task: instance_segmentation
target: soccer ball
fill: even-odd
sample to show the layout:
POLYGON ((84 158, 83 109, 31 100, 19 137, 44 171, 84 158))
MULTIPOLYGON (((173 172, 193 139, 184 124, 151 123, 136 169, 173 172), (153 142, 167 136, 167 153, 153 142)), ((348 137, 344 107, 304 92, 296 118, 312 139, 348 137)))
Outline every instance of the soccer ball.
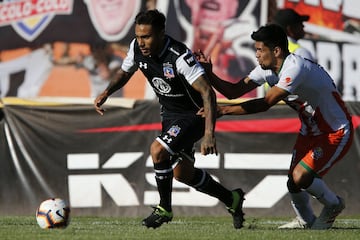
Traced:
POLYGON ((46 200, 42 202, 36 211, 36 219, 39 226, 44 229, 55 228, 65 228, 69 224, 70 216, 70 208, 64 200, 59 198, 52 198, 46 200))

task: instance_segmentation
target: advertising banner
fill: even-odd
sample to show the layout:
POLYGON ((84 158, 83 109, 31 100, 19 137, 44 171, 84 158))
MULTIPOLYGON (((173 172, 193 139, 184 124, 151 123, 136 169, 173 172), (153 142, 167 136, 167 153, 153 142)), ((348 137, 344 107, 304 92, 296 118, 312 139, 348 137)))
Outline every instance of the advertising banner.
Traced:
MULTIPOLYGON (((149 4, 153 1, 139 0, 128 1, 62 0, 53 1, 31 0, 8 0, 0 3, 0 60, 6 61, 10 50, 22 48, 36 49, 44 47, 53 49, 55 63, 63 62, 62 55, 72 58, 72 62, 79 58, 94 52, 75 49, 76 54, 60 49, 65 47, 58 47, 58 43, 66 43, 69 48, 79 43, 88 45, 92 48, 107 43, 112 43, 120 46, 124 50, 120 55, 124 56, 127 47, 134 36, 134 18, 139 11, 156 7, 167 16, 166 32, 171 36, 185 43, 190 48, 196 51, 200 49, 213 58, 214 72, 228 81, 234 82, 239 80, 244 76, 256 65, 256 61, 250 36, 253 31, 266 22, 267 10, 267 1, 244 1, 232 0, 218 1, 198 0, 194 1, 182 0, 159 0, 154 4, 149 4)), ((74 86, 66 88, 72 93, 65 95, 60 90, 54 93, 46 90, 30 97, 45 96, 74 96, 81 93, 84 83, 72 80, 78 77, 72 68, 71 75, 58 71, 62 67, 55 64, 51 75, 48 81, 52 89, 62 89, 64 85, 63 75, 70 79, 74 86), (53 79, 57 80, 53 84, 53 79)), ((145 81, 141 81, 135 89, 139 89, 136 98, 145 98, 147 94, 145 87, 145 81)), ((28 78, 42 90, 45 83, 33 78, 28 78)), ((41 66, 34 62, 28 66, 35 69, 41 66)), ((256 90, 246 95, 245 97, 256 96, 256 90)), ((16 91, 4 96, 17 96, 16 91)), ((125 93, 124 97, 130 97, 125 93)), ((0 67, 4 63, 0 62, 0 67)))
POLYGON ((0 40, 0 50, 27 47, 39 47, 46 43, 51 43, 56 41, 89 43, 103 41, 119 41, 125 39, 129 40, 129 30, 133 25, 133 20, 137 12, 144 8, 145 1, 138 0, 130 1, 113 1, 110 3, 102 3, 105 1, 84 0, 57 0, 53 1, 33 0, 6 0, 0 2, 0 30, 2 37, 0 40))
POLYGON ((295 9, 300 15, 310 15, 309 21, 304 23, 307 34, 306 38, 299 41, 303 46, 312 51, 318 63, 326 69, 332 77, 343 96, 343 99, 347 101, 359 101, 360 81, 360 16, 358 9, 360 9, 360 1, 352 0, 335 1, 331 0, 314 1, 298 0, 285 0, 280 7, 295 9))
MULTIPOLYGON (((0 123, 0 165, 0 214, 33 214, 39 203, 46 198, 60 197, 68 200, 74 214, 85 215, 130 216, 145 216, 150 211, 149 206, 157 205, 159 201, 149 149, 150 145, 160 131, 159 106, 156 101, 138 101, 131 107, 106 106, 106 114, 102 116, 97 114, 91 105, 16 105, 6 104, 3 108, 3 118, 0 123)), ((219 155, 202 156, 199 152, 199 146, 196 146, 196 166, 205 169, 216 179, 230 189, 241 188, 246 192, 244 207, 245 213, 250 215, 273 215, 288 216, 292 211, 286 185, 292 149, 299 127, 299 122, 295 113, 285 105, 278 105, 264 113, 239 117, 224 117, 218 120, 216 131, 217 143, 219 155)), ((359 192, 354 190, 359 182, 360 170, 358 162, 360 154, 359 142, 360 106, 356 103, 348 103, 356 130, 354 143, 346 157, 334 167, 325 178, 331 188, 346 199, 347 207, 343 214, 359 214, 359 192)), ((226 215, 227 213, 222 203, 215 199, 175 181, 173 187, 173 204, 176 215, 226 215)), ((320 206, 314 201, 314 208, 318 211, 320 206)))
MULTIPOLYGON (((360 1, 354 0, 335 1, 331 0, 313 1, 300 0, 268 1, 249 1, 227 0, 222 1, 206 0, 176 0, 172 1, 164 0, 151 1, 141 0, 128 1, 64 0, 47 1, 39 0, 6 0, 0 2, 0 57, 0 68, 5 69, 8 65, 1 66, 12 56, 8 51, 26 47, 31 50, 52 46, 54 53, 54 59, 58 59, 59 55, 76 59, 84 55, 91 54, 90 46, 106 43, 114 43, 121 46, 121 57, 125 56, 127 47, 134 35, 134 16, 141 10, 157 8, 167 16, 166 33, 183 42, 190 48, 196 51, 200 49, 212 58, 214 72, 223 79, 232 82, 238 81, 249 73, 257 64, 253 43, 250 36, 259 26, 271 21, 271 17, 276 10, 282 8, 293 8, 301 14, 310 15, 309 21, 304 23, 307 35, 298 41, 312 53, 318 63, 329 72, 346 101, 359 101, 360 80, 360 16, 359 11, 360 1), (88 50, 79 49, 78 44, 87 44, 88 50), (69 44, 60 48, 58 43, 69 44)), ((51 69, 50 75, 46 81, 41 81, 31 76, 26 78, 40 91, 33 91, 31 97, 44 96, 70 96, 89 97, 91 92, 83 89, 93 87, 88 71, 79 77, 80 69, 74 66, 66 68, 55 64, 51 69)), ((123 96, 141 99, 155 97, 148 89, 145 77, 136 75, 135 79, 125 87, 123 96)), ((249 93, 243 97, 263 96, 264 90, 260 87, 258 90, 249 93)), ((8 92, 7 96, 18 96, 17 84, 12 84, 14 91, 8 92)), ((0 93, 3 97, 7 89, 1 89, 6 83, 0 83, 0 93)), ((33 63, 28 68, 37 69, 42 65, 33 63)), ((2 77, 0 81, 8 81, 6 77, 2 77)), ((21 69, 24 74, 28 69, 21 69)), ((219 98, 224 97, 218 93, 219 98)))

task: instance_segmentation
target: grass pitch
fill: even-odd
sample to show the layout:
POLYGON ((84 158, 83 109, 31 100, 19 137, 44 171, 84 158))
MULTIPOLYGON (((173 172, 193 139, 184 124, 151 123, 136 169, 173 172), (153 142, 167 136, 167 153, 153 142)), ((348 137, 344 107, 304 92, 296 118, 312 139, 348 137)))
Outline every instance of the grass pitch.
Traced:
POLYGON ((354 217, 338 217, 332 230, 278 230, 277 227, 291 219, 287 218, 247 218, 243 228, 238 230, 232 228, 232 221, 230 217, 176 217, 169 224, 165 224, 157 229, 148 229, 142 226, 140 218, 91 217, 73 217, 69 226, 65 229, 41 229, 37 224, 34 216, 27 216, 23 217, 17 216, 2 216, 0 219, 0 239, 23 240, 29 239, 33 240, 49 239, 70 240, 75 239, 88 240, 97 239, 101 240, 110 239, 151 239, 191 240, 214 239, 219 240, 244 239, 248 240, 259 239, 269 240, 310 239, 322 240, 341 239, 351 240, 360 239, 360 216, 354 217))

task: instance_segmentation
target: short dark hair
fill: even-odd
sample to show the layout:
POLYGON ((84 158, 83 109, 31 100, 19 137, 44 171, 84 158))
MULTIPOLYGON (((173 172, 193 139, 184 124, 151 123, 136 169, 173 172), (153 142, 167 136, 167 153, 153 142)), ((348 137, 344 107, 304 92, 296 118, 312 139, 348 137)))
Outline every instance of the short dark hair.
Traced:
POLYGON ((166 18, 164 14, 155 9, 156 10, 141 11, 143 12, 138 13, 136 17, 135 18, 135 24, 139 25, 142 24, 146 25, 150 25, 155 29, 159 31, 164 30, 165 30, 165 26, 166 18))
POLYGON ((287 36, 285 32, 282 28, 282 27, 276 24, 267 24, 269 25, 262 26, 256 31, 251 34, 251 38, 256 41, 260 41, 264 43, 264 45, 270 48, 270 49, 274 49, 276 47, 280 47, 284 52, 288 54, 289 53, 288 46, 288 41, 287 36))
POLYGON ((298 13, 293 9, 289 8, 284 8, 286 9, 281 9, 277 11, 273 19, 273 23, 275 23, 279 25, 283 28, 286 29, 288 25, 289 26, 307 21, 311 18, 310 17, 309 15, 301 15, 298 13))

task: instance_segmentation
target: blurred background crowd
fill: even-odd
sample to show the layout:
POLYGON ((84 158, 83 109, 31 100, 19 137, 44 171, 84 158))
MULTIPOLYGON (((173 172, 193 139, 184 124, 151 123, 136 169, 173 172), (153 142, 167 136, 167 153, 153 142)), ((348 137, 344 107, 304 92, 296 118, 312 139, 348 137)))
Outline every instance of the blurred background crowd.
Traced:
MULTIPOLYGON (((0 19, 0 97, 13 97, 30 98, 46 96, 57 97, 96 97, 107 85, 112 71, 120 66, 126 54, 128 45, 134 35, 133 30, 134 17, 141 10, 157 8, 167 16, 167 33, 181 40, 194 50, 200 49, 207 55, 212 57, 215 73, 228 81, 237 81, 247 74, 256 64, 255 54, 250 37, 251 33, 261 25, 271 22, 279 23, 288 34, 292 51, 319 63, 326 68, 335 80, 346 100, 359 101, 359 85, 355 80, 360 78, 360 39, 360 13, 355 10, 360 8, 360 1, 348 0, 337 3, 333 1, 321 1, 316 5, 304 0, 295 1, 285 0, 272 0, 268 1, 252 0, 243 1, 237 0, 136 0, 132 1, 116 0, 94 0, 38 1, 2 0, 0 4, 0 11, 3 15, 0 19), (30 12, 26 10, 31 5, 34 10, 30 12)), ((151 99, 155 96, 149 90, 145 77, 138 72, 125 88, 113 96, 140 99, 151 99)), ((243 97, 253 97, 261 95, 265 89, 247 94, 243 97)))

